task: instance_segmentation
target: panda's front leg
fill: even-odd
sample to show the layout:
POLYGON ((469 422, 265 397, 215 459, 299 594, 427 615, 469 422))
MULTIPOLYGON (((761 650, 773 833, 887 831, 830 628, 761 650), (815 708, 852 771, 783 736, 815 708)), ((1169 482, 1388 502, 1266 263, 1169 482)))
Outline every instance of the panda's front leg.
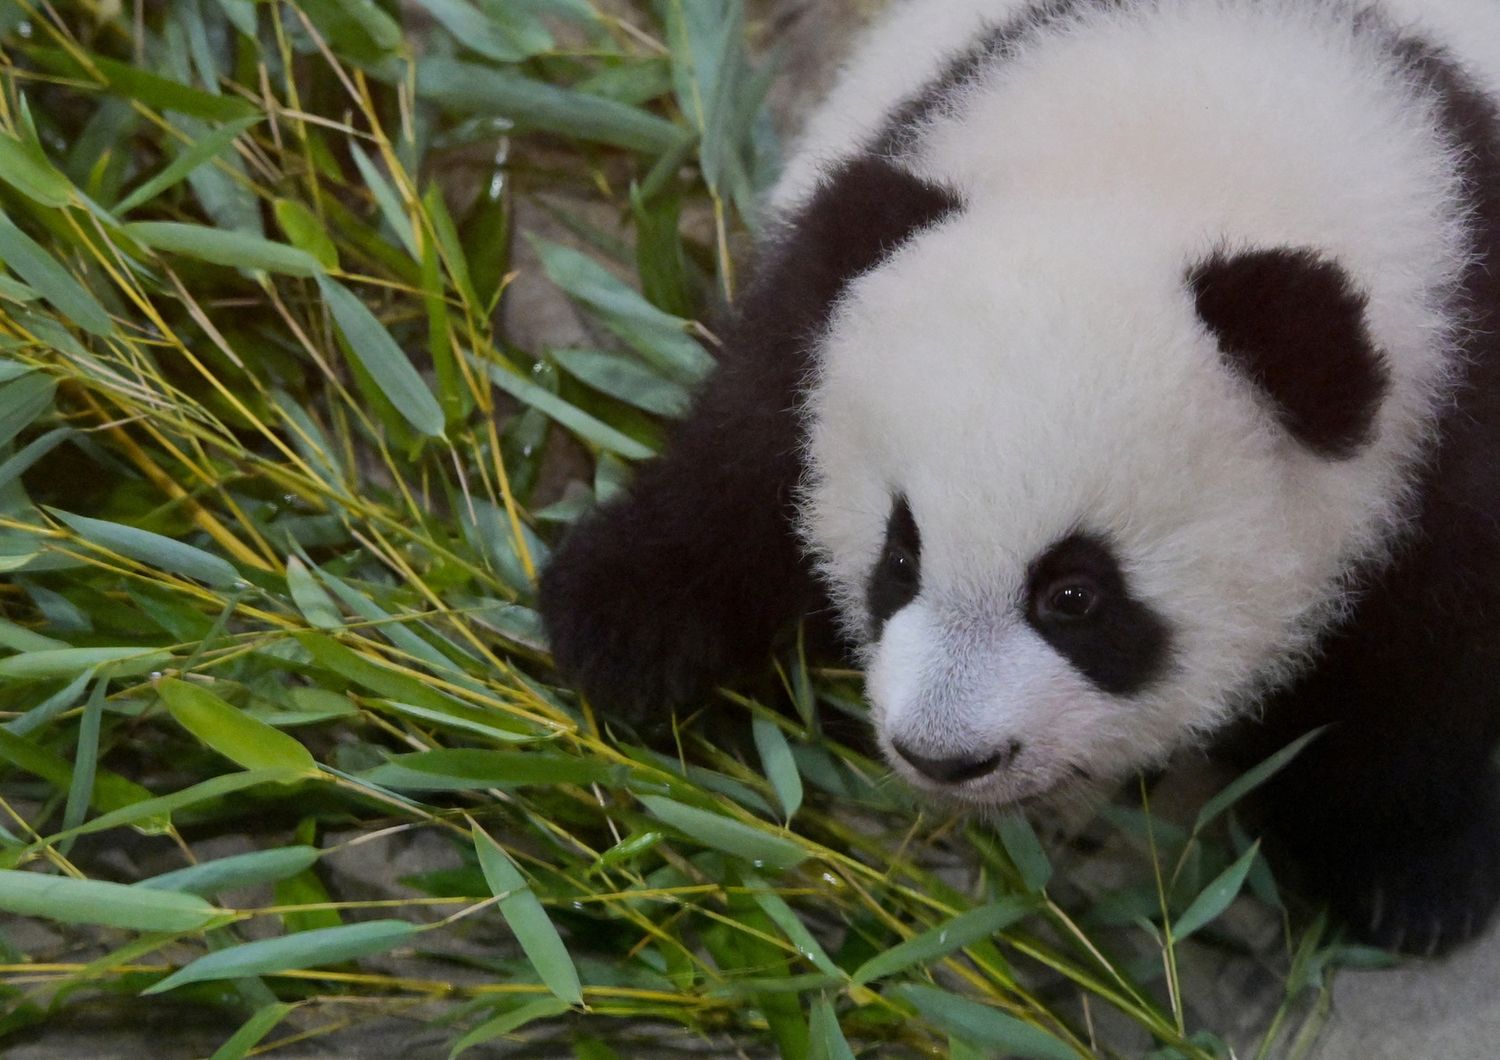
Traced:
POLYGON ((639 718, 694 701, 722 682, 764 663, 777 635, 816 601, 815 583, 794 531, 794 496, 801 469, 797 388, 802 374, 789 351, 763 351, 732 339, 724 362, 704 386, 688 419, 677 426, 662 457, 642 467, 633 483, 621 495, 580 520, 540 578, 540 603, 556 664, 569 681, 602 709, 639 718))
MULTIPOLYGON (((1500 671, 1491 635, 1433 622, 1406 623, 1400 635, 1337 638, 1316 674, 1275 706, 1280 714, 1329 723, 1329 728, 1269 789, 1272 849, 1289 856, 1303 890, 1312 898, 1326 900, 1331 916, 1358 941, 1420 955, 1439 955, 1483 931, 1500 900, 1500 784, 1490 757, 1497 729, 1495 674, 1500 671)), ((1404 617, 1422 619, 1419 606, 1404 617)))

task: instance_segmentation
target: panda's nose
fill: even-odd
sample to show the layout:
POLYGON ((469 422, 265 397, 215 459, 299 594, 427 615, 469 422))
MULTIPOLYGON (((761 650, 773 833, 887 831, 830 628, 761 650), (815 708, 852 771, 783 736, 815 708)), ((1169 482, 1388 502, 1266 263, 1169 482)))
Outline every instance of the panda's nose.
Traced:
POLYGON ((930 757, 922 755, 900 741, 893 741, 893 746, 899 755, 924 776, 941 783, 954 784, 981 777, 993 772, 1016 754, 1019 749, 1019 741, 1012 741, 1007 747, 988 755, 966 755, 954 757, 930 757))

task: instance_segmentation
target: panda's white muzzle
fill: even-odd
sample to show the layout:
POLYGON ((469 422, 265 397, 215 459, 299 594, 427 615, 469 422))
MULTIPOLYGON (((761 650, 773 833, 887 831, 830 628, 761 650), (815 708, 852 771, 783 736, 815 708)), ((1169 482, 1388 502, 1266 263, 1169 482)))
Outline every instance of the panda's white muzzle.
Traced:
POLYGON ((879 744, 892 767, 917 789, 975 804, 1001 805, 1037 795, 1085 771, 1098 748, 1101 714, 1113 714, 1121 706, 1087 682, 1016 614, 1001 617, 946 614, 920 598, 888 619, 866 669, 879 744))

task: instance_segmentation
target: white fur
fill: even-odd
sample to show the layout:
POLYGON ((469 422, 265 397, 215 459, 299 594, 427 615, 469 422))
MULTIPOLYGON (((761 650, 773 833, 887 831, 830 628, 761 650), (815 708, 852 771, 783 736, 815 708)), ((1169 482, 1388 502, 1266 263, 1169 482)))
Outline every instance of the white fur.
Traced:
MULTIPOLYGON (((881 548, 893 491, 906 493, 922 537, 922 592, 866 653, 881 740, 915 740, 926 755, 979 753, 1021 738, 1026 750, 1010 770, 963 786, 963 797, 999 803, 1053 784, 1075 771, 1108 776, 1149 762, 1214 727, 1296 672, 1343 601, 1343 580, 1354 565, 1387 549, 1403 524, 1406 491, 1453 363, 1453 327, 1444 309, 1470 250, 1455 157, 1431 106, 1337 0, 1142 0, 1121 10, 1089 10, 1044 30, 936 114, 904 160, 916 173, 958 189, 967 208, 850 285, 824 338, 808 410, 810 470, 802 521, 852 632, 867 628, 863 589, 881 548), (1373 442, 1348 461, 1328 461, 1297 444, 1225 362, 1195 313, 1184 273, 1217 247, 1312 246, 1337 259, 1369 296, 1368 322, 1392 375, 1373 442), (1079 525, 1114 541, 1133 591, 1167 619, 1174 635, 1168 674, 1128 701, 1098 693, 1026 626, 1018 608, 1028 562, 1079 525)), ((1018 0, 930 0, 907 5, 852 65, 775 196, 784 209, 802 200, 820 171, 869 140, 885 116, 985 25, 1015 15, 1018 0)), ((1478 0, 1432 2, 1433 29, 1456 26, 1483 3, 1478 0)), ((1500 83, 1500 44, 1461 51, 1500 83)), ((1429 18, 1414 2, 1391 5, 1400 19, 1429 18)))

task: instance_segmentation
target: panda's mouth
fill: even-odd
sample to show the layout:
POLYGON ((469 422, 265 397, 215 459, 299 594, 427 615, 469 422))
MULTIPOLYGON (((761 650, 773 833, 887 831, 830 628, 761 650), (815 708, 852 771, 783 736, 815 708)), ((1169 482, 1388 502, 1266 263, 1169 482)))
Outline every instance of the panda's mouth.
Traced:
POLYGON ((1042 803, 1055 796, 1074 783, 1085 784, 1091 780, 1090 774, 1080 767, 1069 764, 1040 774, 1028 772, 1022 776, 1003 769, 970 778, 947 782, 935 781, 910 768, 902 768, 898 770, 908 784, 924 794, 975 809, 1000 809, 1042 803))

